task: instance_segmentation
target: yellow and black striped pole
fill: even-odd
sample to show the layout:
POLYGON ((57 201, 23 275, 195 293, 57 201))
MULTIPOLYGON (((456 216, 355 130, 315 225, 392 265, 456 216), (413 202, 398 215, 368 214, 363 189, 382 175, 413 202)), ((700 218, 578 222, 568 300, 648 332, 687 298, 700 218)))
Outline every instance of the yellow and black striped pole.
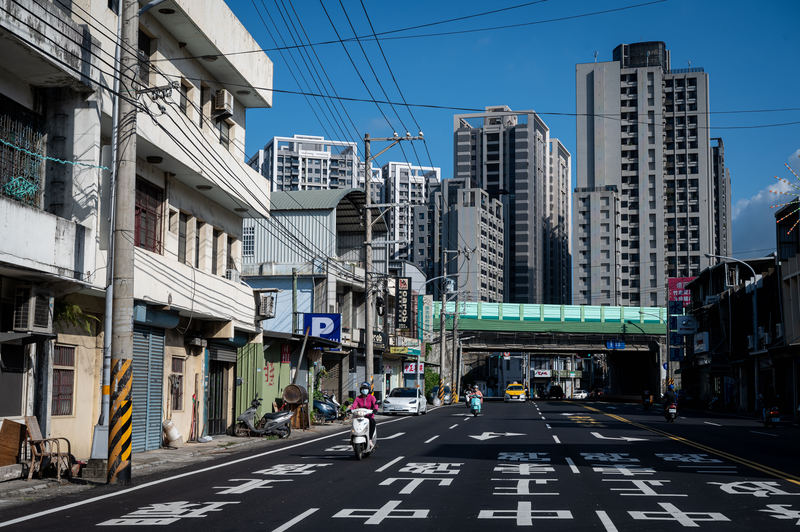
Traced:
POLYGON ((440 376, 439 383, 438 396, 441 404, 444 400, 444 391, 443 380, 440 376))
POLYGON ((132 440, 132 403, 131 398, 132 376, 132 359, 117 359, 112 362, 112 389, 109 432, 108 478, 110 483, 130 483, 132 440))
POLYGON ((369 387, 369 395, 374 396, 374 376, 370 376, 369 387))
MULTIPOLYGON (((130 484, 131 480, 132 428, 132 390, 134 275, 134 241, 135 223, 134 194, 136 182, 137 107, 135 101, 129 98, 118 98, 117 129, 117 156, 114 189, 114 245, 112 249, 113 273, 112 317, 111 330, 103 333, 111 335, 111 402, 108 439, 108 483, 130 484)), ((136 94, 136 88, 133 76, 137 71, 138 58, 133 51, 137 49, 139 4, 136 0, 124 0, 120 3, 121 25, 120 63, 119 67, 122 94, 136 94)))

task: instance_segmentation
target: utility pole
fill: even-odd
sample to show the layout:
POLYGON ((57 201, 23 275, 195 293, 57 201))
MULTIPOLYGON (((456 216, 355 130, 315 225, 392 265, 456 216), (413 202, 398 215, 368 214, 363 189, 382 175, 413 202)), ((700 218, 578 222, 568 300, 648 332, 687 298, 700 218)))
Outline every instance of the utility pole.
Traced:
MULTIPOLYGON (((370 278, 372 271, 373 256, 372 247, 372 222, 371 173, 371 160, 382 154, 395 145, 404 140, 424 140, 421 130, 418 136, 412 137, 408 131, 405 136, 401 137, 395 132, 393 137, 383 138, 371 138, 367 132, 364 136, 365 156, 364 166, 365 184, 365 262, 365 331, 366 381, 370 383, 371 393, 373 388, 374 370, 374 347, 373 343, 374 323, 374 300, 371 288, 370 278), (371 153, 371 141, 382 141, 391 142, 388 146, 379 152, 373 157, 371 153)), ((388 252, 388 239, 387 241, 387 254, 388 252)))
POLYGON ((113 313, 111 347, 111 407, 108 440, 108 483, 127 484, 131 483, 132 412, 131 391, 132 387, 134 248, 134 204, 136 171, 137 109, 132 96, 136 94, 135 77, 138 73, 138 59, 133 51, 138 49, 138 32, 139 6, 136 0, 122 0, 120 14, 122 18, 120 61, 121 93, 127 95, 119 101, 117 148, 117 168, 115 188, 116 206, 114 214, 113 291, 113 313))

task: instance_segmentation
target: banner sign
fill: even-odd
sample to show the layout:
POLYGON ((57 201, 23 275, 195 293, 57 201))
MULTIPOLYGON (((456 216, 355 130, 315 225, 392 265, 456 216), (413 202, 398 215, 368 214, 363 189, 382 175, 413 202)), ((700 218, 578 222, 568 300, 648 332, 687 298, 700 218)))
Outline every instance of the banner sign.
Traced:
MULTIPOLYGON (((403 373, 417 373, 417 363, 412 362, 410 363, 404 363, 403 368, 403 373)), ((419 363, 419 372, 424 374, 424 363, 419 363)))
POLYGON ((534 377, 551 377, 551 370, 547 369, 537 369, 532 371, 534 377))
POLYGON ((408 354, 409 347, 405 346, 390 346, 389 351, 392 354, 408 354))
POLYGON ((379 331, 373 331, 373 344, 374 348, 381 349, 385 349, 386 344, 387 344, 386 340, 386 336, 383 332, 379 331))
POLYGON ((620 341, 608 340, 606 342, 606 348, 610 350, 620 350, 625 349, 626 345, 624 341, 620 341))
POLYGON ((412 325, 411 321, 412 315, 412 311, 411 306, 412 302, 411 295, 411 277, 399 277, 395 279, 396 289, 395 308, 396 306, 395 325, 395 329, 411 329, 412 325))
POLYGON ((315 337, 321 338, 339 343, 341 342, 341 314, 325 314, 305 313, 304 317, 303 332, 310 328, 309 335, 315 337))
POLYGON ((680 302, 684 308, 691 304, 691 291, 685 287, 690 282, 697 278, 695 277, 677 277, 677 278, 668 278, 668 300, 671 302, 680 302))

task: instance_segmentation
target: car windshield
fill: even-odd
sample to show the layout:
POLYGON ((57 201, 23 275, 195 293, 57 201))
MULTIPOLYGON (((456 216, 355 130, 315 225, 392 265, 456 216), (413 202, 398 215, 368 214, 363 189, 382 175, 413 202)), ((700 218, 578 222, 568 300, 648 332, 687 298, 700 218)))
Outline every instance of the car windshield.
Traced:
POLYGON ((416 397, 417 394, 416 389, 410 388, 398 388, 391 390, 389 397, 416 397))
POLYGON ((508 386, 507 390, 512 391, 521 391, 523 390, 523 386, 521 385, 512 385, 508 386))

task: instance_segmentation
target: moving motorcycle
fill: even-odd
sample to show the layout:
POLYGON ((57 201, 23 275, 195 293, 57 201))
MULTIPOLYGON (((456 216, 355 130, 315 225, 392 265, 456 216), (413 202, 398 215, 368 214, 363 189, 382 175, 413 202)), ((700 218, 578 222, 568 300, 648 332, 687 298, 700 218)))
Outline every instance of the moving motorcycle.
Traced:
POLYGON ((470 410, 473 416, 478 416, 481 411, 481 402, 480 397, 476 394, 470 396, 468 402, 470 406, 470 410))
POLYGON ((256 421, 256 413, 263 400, 256 395, 252 401, 250 407, 237 417, 237 422, 233 430, 233 435, 241 437, 255 435, 255 436, 276 435, 282 439, 288 438, 291 433, 291 419, 293 415, 291 411, 281 411, 273 413, 265 413, 260 420, 256 421))
POLYGON ((764 423, 765 427, 775 426, 780 423, 780 412, 778 406, 774 406, 769 408, 765 409, 764 416, 764 423))
POLYGON ((373 435, 369 434, 370 430, 370 421, 367 416, 373 414, 373 410, 365 408, 357 408, 352 410, 352 416, 351 443, 357 460, 361 460, 365 456, 369 456, 373 451, 376 445, 377 437, 377 426, 373 435))
POLYGON ((677 416, 677 406, 675 403, 671 403, 666 407, 664 412, 665 420, 669 422, 674 422, 677 416))

